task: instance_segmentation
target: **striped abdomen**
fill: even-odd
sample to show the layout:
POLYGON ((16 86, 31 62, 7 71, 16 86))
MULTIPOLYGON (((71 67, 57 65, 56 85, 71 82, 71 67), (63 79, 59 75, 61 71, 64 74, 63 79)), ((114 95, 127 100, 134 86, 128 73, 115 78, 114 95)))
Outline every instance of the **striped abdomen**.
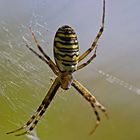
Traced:
POLYGON ((61 27, 57 30, 54 40, 54 55, 55 61, 57 65, 57 66, 61 72, 74 72, 77 68, 78 61, 79 55, 79 48, 76 34, 72 28, 70 26, 66 25, 61 27))

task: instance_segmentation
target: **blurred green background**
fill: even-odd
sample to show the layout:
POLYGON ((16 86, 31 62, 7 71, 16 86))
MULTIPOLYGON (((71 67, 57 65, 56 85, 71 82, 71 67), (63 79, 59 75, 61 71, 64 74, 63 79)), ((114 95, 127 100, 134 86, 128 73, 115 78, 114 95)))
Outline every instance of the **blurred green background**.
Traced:
MULTIPOLYGON (((90 92, 94 94, 99 101, 106 107, 109 114, 109 118, 108 121, 100 110, 99 112, 102 120, 100 125, 93 135, 89 136, 88 134, 94 127, 96 119, 92 109, 85 99, 82 98, 75 89, 71 88, 70 90, 66 91, 59 89, 54 99, 43 117, 34 131, 38 134, 34 139, 47 140, 66 140, 102 140, 140 140, 140 72, 140 54, 139 56, 140 49, 139 45, 140 31, 140 19, 139 11, 140 0, 106 1, 106 11, 105 30, 98 44, 97 57, 89 66, 75 74, 75 76, 90 92)), ((54 35, 57 29, 64 24, 68 24, 72 26, 77 33, 80 46, 80 53, 84 52, 88 48, 89 48, 101 25, 102 7, 102 1, 90 0, 83 1, 77 0, 61 0, 57 1, 51 0, 37 0, 23 1, 15 0, 11 1, 7 0, 0 0, 0 123, 0 140, 29 140, 28 136, 16 137, 12 135, 5 135, 6 132, 19 127, 26 122, 37 108, 46 94, 51 84, 51 79, 54 75, 46 64, 40 60, 25 47, 25 38, 33 47, 34 43, 28 28, 30 25, 34 31, 39 42, 50 57, 53 58, 52 48, 54 35)))

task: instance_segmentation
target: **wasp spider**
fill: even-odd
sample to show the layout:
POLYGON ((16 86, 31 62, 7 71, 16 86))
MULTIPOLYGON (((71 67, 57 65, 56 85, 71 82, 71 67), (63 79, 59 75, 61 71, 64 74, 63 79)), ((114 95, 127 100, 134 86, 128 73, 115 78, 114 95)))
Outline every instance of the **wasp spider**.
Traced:
POLYGON ((102 21, 102 25, 99 31, 90 48, 81 55, 79 55, 79 47, 76 34, 72 28, 70 26, 66 25, 63 26, 58 29, 55 35, 54 42, 54 46, 53 48, 55 63, 51 60, 49 56, 46 54, 38 43, 34 33, 32 32, 30 27, 30 30, 37 47, 42 55, 39 54, 29 47, 29 45, 26 45, 27 48, 36 55, 47 64, 48 64, 57 77, 53 82, 53 83, 47 94, 41 104, 33 115, 28 121, 27 123, 18 129, 15 130, 7 133, 7 134, 14 133, 23 129, 25 129, 25 131, 19 134, 15 135, 18 136, 29 133, 32 131, 37 124, 41 117, 45 112, 47 108, 51 102, 59 87, 61 86, 62 89, 67 90, 72 86, 90 103, 95 113, 97 120, 96 119, 96 124, 94 128, 91 133, 93 133, 95 129, 96 129, 100 122, 100 117, 96 109, 96 107, 97 107, 107 115, 105 107, 99 103, 95 97, 81 84, 75 79, 74 79, 72 74, 76 71, 81 69, 88 65, 96 56, 97 43, 104 30, 105 9, 105 0, 103 0, 103 10, 102 21), (94 49, 94 52, 90 59, 86 62, 79 65, 78 65, 89 53, 93 51, 94 49))

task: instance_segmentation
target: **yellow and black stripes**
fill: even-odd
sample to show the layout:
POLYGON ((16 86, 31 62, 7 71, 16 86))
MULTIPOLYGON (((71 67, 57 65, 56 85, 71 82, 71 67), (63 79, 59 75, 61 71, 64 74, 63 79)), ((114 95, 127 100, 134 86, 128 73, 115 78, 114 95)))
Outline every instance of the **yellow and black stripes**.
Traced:
POLYGON ((57 30, 54 40, 54 56, 58 69, 62 72, 73 72, 78 69, 77 68, 77 67, 79 55, 79 48, 76 34, 73 29, 69 26, 67 25, 65 25, 61 27, 57 30))

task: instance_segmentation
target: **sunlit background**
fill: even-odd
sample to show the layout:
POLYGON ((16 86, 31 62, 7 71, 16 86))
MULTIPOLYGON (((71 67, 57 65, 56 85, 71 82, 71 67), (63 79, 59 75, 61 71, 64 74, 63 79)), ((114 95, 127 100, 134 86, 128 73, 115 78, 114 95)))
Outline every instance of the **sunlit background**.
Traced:
POLYGON ((59 26, 67 24, 73 27, 77 33, 80 46, 80 54, 89 48, 101 25, 102 7, 102 0, 88 0, 84 1, 78 0, 61 0, 57 1, 53 0, 26 0, 22 1, 16 0, 0 0, 0 140, 26 140, 30 139, 35 140, 105 140, 140 140, 140 54, 140 12, 139 8, 140 4, 140 0, 106 0, 106 7, 105 30, 98 44, 97 57, 89 66, 75 74, 75 76, 91 93, 95 95, 98 100, 106 107, 110 118, 108 120, 101 111, 99 111, 102 122, 94 134, 90 136, 88 135, 95 125, 96 118, 90 105, 87 101, 80 96, 77 91, 72 88, 68 91, 59 90, 45 114, 35 129, 33 136, 29 135, 18 137, 11 135, 6 135, 6 132, 17 128, 26 122, 37 108, 46 94, 51 84, 51 79, 54 75, 46 64, 40 60, 25 47, 25 42, 28 42, 33 48, 35 45, 28 28, 31 26, 40 44, 51 58, 53 58, 52 51, 54 35, 59 26))

